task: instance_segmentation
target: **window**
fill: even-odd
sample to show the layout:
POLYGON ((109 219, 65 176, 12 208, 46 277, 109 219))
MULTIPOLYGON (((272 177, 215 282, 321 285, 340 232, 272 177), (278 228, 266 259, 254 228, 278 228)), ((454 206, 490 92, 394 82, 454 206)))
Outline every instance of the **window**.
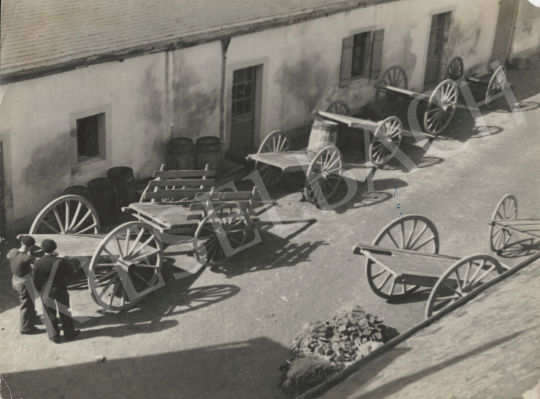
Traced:
POLYGON ((384 36, 384 29, 379 30, 363 32, 344 38, 342 45, 342 53, 340 77, 340 87, 344 87, 349 85, 351 80, 363 78, 376 79, 380 72, 382 64, 382 48, 384 36))
POLYGON ((366 55, 368 54, 367 49, 371 32, 365 32, 353 36, 353 55, 351 73, 351 77, 363 77, 365 69, 367 59, 366 55))
POLYGON ((94 158, 101 158, 105 159, 105 114, 101 113, 76 120, 77 134, 77 160, 79 163, 94 158))

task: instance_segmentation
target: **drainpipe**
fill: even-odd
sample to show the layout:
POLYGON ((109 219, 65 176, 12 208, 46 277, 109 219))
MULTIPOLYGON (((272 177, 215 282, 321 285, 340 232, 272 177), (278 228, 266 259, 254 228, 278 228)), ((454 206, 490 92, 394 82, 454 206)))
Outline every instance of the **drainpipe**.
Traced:
POLYGON ((221 82, 220 105, 220 123, 219 128, 220 132, 220 140, 223 141, 225 133, 225 100, 226 78, 226 70, 227 52, 231 39, 230 37, 221 40, 222 54, 221 82))

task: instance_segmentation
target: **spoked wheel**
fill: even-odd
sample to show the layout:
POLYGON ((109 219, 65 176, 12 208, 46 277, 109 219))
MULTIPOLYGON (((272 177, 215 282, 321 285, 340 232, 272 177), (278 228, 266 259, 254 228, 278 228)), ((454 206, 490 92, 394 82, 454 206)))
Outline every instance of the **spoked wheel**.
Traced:
POLYGON ((374 137, 371 142, 369 151, 372 162, 374 166, 379 167, 384 165, 390 161, 395 155, 401 142, 402 134, 402 125, 400 119, 394 116, 389 117, 379 124, 379 126, 375 132, 374 137), (390 140, 395 146, 393 149, 389 148, 380 140, 381 136, 384 136, 390 140))
MULTIPOLYGON (((376 106, 381 115, 385 118, 389 116, 392 116, 397 114, 402 104, 402 99, 394 93, 384 90, 384 88, 377 87, 375 99, 376 106)), ((407 90, 408 82, 406 71, 401 67, 396 65, 391 67, 385 71, 378 83, 378 86, 389 86, 407 90)))
POLYGON ((458 91, 457 84, 451 80, 447 79, 440 83, 434 90, 430 97, 424 113, 424 128, 427 134, 428 133, 436 135, 440 133, 448 126, 452 119, 455 112, 458 96, 458 91))
POLYGON ((345 102, 341 101, 335 101, 329 105, 326 111, 334 114, 348 116, 350 115, 350 110, 348 106, 345 102))
POLYGON ((75 195, 65 195, 49 203, 36 217, 31 226, 29 234, 96 234, 99 232, 100 224, 98 215, 94 207, 86 198, 75 195))
POLYGON ((446 70, 445 77, 445 79, 451 79, 452 81, 456 81, 460 79, 464 74, 464 67, 463 60, 459 57, 454 57, 450 62, 446 70))
POLYGON ((490 79, 486 93, 485 103, 487 107, 491 109, 496 105, 497 101, 500 97, 497 96, 499 94, 509 86, 506 75, 506 70, 504 66, 499 66, 490 79), (493 98, 496 96, 498 98, 493 98))
MULTIPOLYGON (((289 151, 291 146, 291 142, 288 136, 279 131, 274 131, 267 136, 261 144, 258 151, 258 154, 263 153, 276 153, 289 151)), ((284 173, 282 169, 270 165, 257 162, 255 167, 259 172, 264 183, 268 187, 276 185, 281 179, 284 173)))
POLYGON ((328 146, 319 151, 310 164, 307 172, 304 193, 307 200, 314 205, 319 205, 322 209, 328 204, 328 200, 336 191, 342 179, 342 169, 343 165, 341 155, 338 149, 334 146, 328 146))
MULTIPOLYGON (((428 218, 418 215, 409 215, 402 218, 399 218, 390 223, 377 235, 372 244, 386 248, 406 249, 431 254, 437 254, 439 250, 439 236, 436 227, 428 218)), ((366 261, 366 276, 369 284, 375 294, 385 299, 394 299, 402 297, 411 293, 418 289, 418 286, 410 286, 406 284, 396 283, 396 274, 389 269, 377 264, 368 258, 366 261), (396 285, 402 286, 396 289, 396 285)))
POLYGON ((517 199, 512 194, 507 194, 498 203, 492 216, 492 220, 489 232, 490 238, 490 247, 495 252, 502 250, 508 243, 511 237, 513 232, 494 223, 492 221, 516 219, 518 210, 517 199))
POLYGON ((448 268, 439 279, 432 290, 426 306, 425 317, 428 318, 442 310, 454 302, 465 296, 478 287, 494 278, 505 271, 502 265, 493 257, 486 255, 473 255, 458 261, 448 268))
POLYGON ((92 293, 92 299, 107 311, 117 311, 130 308, 141 300, 150 292, 164 285, 161 271, 163 256, 163 247, 161 242, 155 234, 151 225, 143 222, 129 222, 119 226, 110 232, 101 242, 94 252, 90 265, 88 277, 88 283, 92 293))
POLYGON ((225 262, 228 257, 233 255, 245 242, 252 230, 252 225, 250 219, 243 210, 240 204, 236 202, 230 202, 220 205, 213 210, 200 222, 195 234, 195 243, 194 254, 200 264, 212 267, 217 266, 225 262))

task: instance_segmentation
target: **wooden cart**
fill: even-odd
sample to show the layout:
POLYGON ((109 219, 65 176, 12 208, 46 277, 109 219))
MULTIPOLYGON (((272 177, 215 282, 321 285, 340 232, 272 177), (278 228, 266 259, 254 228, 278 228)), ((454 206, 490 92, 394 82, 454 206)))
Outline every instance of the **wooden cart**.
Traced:
POLYGON ((387 299, 399 299, 411 294, 420 287, 427 287, 431 289, 424 316, 428 318, 473 291, 481 285, 504 272, 507 268, 496 259, 488 255, 473 255, 462 258, 439 254, 439 237, 436 227, 428 218, 417 215, 409 215, 397 219, 385 226, 370 245, 358 244, 353 249, 353 253, 366 256, 366 277, 369 285, 378 296, 387 299))
MULTIPOLYGON (((304 189, 304 193, 308 201, 323 207, 327 205, 327 201, 335 193, 342 179, 342 172, 348 165, 344 163, 340 152, 334 144, 321 149, 310 161, 306 151, 291 151, 291 141, 288 136, 280 131, 274 131, 267 136, 261 144, 257 153, 248 155, 247 160, 255 161, 255 167, 259 172, 264 184, 269 187, 276 185, 285 173, 304 172, 306 177, 304 189)), ((372 133, 369 145, 369 160, 364 166, 368 168, 373 168, 383 166, 393 158, 399 147, 401 139, 402 124, 398 117, 388 117, 382 121, 376 122, 346 116, 348 109, 345 104, 341 109, 336 109, 340 114, 320 111, 316 113, 319 117, 343 124, 353 129, 363 129, 372 133)))
POLYGON ((93 299, 106 310, 121 310, 131 307, 152 290, 164 284, 161 272, 163 257, 163 239, 167 235, 185 235, 188 241, 191 236, 194 244, 194 254, 201 264, 213 266, 224 262, 227 257, 224 247, 230 254, 242 246, 253 231, 251 211, 255 190, 247 192, 207 192, 206 186, 199 192, 191 186, 196 185, 207 185, 196 179, 185 179, 195 171, 155 171, 158 180, 150 183, 144 197, 156 200, 163 197, 167 202, 139 202, 122 209, 139 219, 119 225, 107 234, 100 234, 100 224, 98 215, 92 204, 85 198, 73 195, 63 196, 49 203, 36 217, 29 232, 38 243, 47 237, 57 242, 59 252, 77 261, 85 269, 93 299), (173 177, 166 182, 176 189, 152 191, 155 187, 162 188, 160 181, 165 177, 173 177))
POLYGON ((490 243, 491 249, 496 252, 503 250, 508 244, 514 232, 523 234, 528 236, 535 240, 540 239, 540 218, 530 218, 518 219, 518 207, 516 197, 510 194, 506 194, 498 203, 491 218, 489 231, 490 243))
POLYGON ((504 66, 499 66, 493 73, 478 77, 470 77, 464 76, 464 65, 463 60, 459 57, 455 57, 450 62, 446 70, 445 78, 453 81, 457 81, 461 78, 464 77, 465 82, 486 87, 485 102, 486 107, 493 108, 496 104, 499 97, 498 94, 499 94, 511 86, 507 79, 506 74, 506 70, 504 66))
POLYGON ((433 91, 429 94, 420 93, 408 90, 408 80, 406 72, 402 67, 395 65, 386 70, 377 83, 375 83, 376 91, 376 96, 375 101, 380 113, 385 117, 391 115, 397 115, 402 108, 403 99, 412 101, 415 100, 423 103, 423 128, 425 133, 429 136, 435 136, 441 133, 450 123, 454 115, 458 98, 458 87, 451 79, 447 79, 438 84, 433 91))

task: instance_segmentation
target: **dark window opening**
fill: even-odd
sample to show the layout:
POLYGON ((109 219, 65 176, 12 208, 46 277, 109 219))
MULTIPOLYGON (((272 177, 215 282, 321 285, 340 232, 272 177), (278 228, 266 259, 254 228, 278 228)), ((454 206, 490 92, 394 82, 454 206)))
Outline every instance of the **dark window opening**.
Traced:
POLYGON ((76 121, 77 127, 77 140, 78 162, 82 162, 92 158, 100 157, 104 157, 104 154, 100 154, 100 140, 103 136, 100 131, 104 114, 99 114, 79 119, 76 121))
POLYGON ((353 52, 352 66, 351 73, 351 77, 360 77, 364 75, 368 52, 367 50, 370 36, 371 32, 366 32, 354 35, 353 52))
POLYGON ((251 67, 249 68, 237 70, 233 72, 232 103, 231 117, 235 118, 244 115, 251 115, 254 111, 254 99, 256 75, 255 67, 251 67))

